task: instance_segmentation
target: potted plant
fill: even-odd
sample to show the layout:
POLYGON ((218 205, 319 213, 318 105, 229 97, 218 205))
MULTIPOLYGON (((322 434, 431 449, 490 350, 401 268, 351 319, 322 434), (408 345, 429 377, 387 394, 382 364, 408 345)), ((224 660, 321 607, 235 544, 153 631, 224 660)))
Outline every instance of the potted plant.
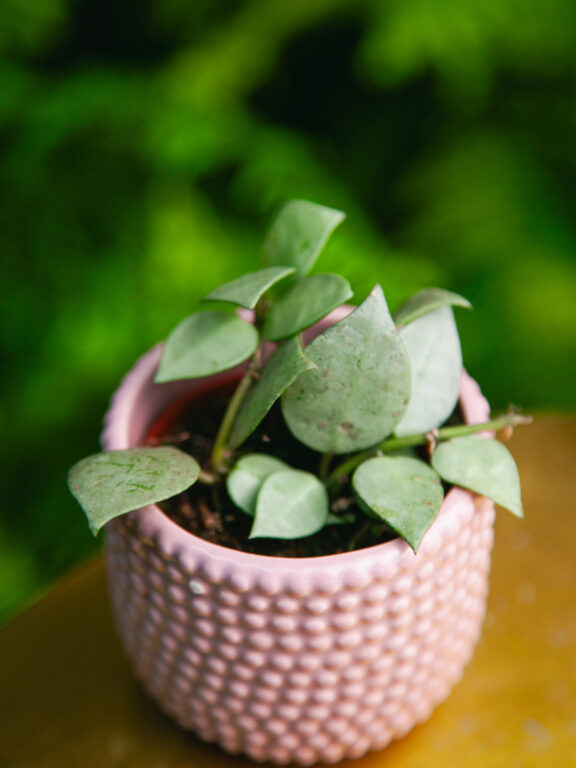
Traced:
POLYGON ((344 305, 353 295, 345 278, 334 274, 308 274, 327 239, 345 215, 307 201, 291 201, 279 212, 264 243, 264 267, 221 286, 207 296, 208 307, 186 318, 162 344, 141 358, 121 384, 107 413, 102 452, 83 460, 70 471, 69 486, 85 511, 94 533, 106 524, 106 559, 113 606, 124 646, 147 691, 183 726, 231 751, 278 763, 334 762, 380 748, 408 731, 446 697, 474 651, 485 609, 495 501, 522 516, 518 473, 508 449, 492 438, 497 429, 509 430, 529 419, 513 412, 490 421, 488 404, 464 370, 452 307, 470 307, 464 297, 438 289, 422 290, 391 315, 379 285, 355 308, 344 305))

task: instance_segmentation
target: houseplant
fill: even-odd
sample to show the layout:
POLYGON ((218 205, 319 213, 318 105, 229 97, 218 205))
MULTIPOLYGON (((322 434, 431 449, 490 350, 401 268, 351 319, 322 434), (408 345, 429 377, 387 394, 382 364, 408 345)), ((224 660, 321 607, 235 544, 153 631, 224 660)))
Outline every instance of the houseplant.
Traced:
POLYGON ((219 287, 205 299, 226 304, 231 309, 205 309, 182 321, 165 342, 140 360, 114 396, 103 437, 105 451, 80 462, 70 471, 69 486, 84 508, 94 533, 107 523, 107 558, 112 598, 124 645, 148 691, 184 726, 232 751, 278 762, 334 761, 378 748, 407 731, 447 695, 473 651, 484 612, 494 501, 522 515, 517 471, 508 450, 486 434, 527 420, 514 412, 490 422, 487 403, 463 369, 451 306, 470 306, 461 296, 434 288, 418 293, 391 316, 379 285, 355 310, 342 306, 352 295, 348 283, 338 275, 307 275, 328 237, 344 216, 340 212, 300 200, 283 207, 265 240, 265 267, 219 287), (210 392, 229 391, 221 422, 213 434, 197 438, 198 462, 186 449, 178 419, 196 401, 188 429, 211 421, 210 392), (192 492, 160 509, 157 504, 192 487, 192 492), (457 410, 465 423, 443 425, 457 410), (226 522, 236 530, 231 543, 223 532, 226 522), (457 485, 444 495, 443 482, 457 485), (194 512, 186 521, 182 508, 194 512), (266 540, 265 555, 257 547, 266 540))

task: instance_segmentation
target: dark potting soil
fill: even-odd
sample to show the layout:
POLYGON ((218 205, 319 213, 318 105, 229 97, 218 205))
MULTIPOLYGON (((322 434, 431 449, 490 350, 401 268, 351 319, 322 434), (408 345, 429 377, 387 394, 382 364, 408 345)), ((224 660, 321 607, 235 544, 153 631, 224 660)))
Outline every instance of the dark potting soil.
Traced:
MULTIPOLYGON (((265 539, 250 539, 249 535, 253 520, 230 501, 223 482, 216 486, 209 486, 198 483, 179 495, 159 504, 165 514, 184 529, 205 540, 233 549, 262 555, 284 557, 311 557, 335 554, 364 548, 388 541, 396 536, 386 525, 373 522, 367 523, 367 517, 359 510, 348 486, 342 486, 340 496, 331 504, 331 511, 335 516, 355 514, 355 521, 328 525, 315 535, 295 540, 265 539)), ((202 466, 206 467, 212 448, 212 440, 217 431, 233 386, 228 385, 199 397, 180 401, 162 416, 151 429, 146 440, 147 445, 172 444, 190 453, 202 466)), ((321 455, 297 442, 284 424, 280 409, 276 404, 249 440, 242 445, 241 453, 269 453, 295 468, 316 472, 321 455)))

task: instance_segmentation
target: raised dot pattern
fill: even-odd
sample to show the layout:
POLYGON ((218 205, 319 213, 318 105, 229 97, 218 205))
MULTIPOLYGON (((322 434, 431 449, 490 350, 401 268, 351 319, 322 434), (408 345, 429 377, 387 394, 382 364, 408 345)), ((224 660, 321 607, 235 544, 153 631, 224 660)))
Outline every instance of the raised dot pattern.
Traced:
POLYGON ((125 649, 147 691, 184 727, 234 753, 245 753, 254 760, 307 765, 320 761, 334 762, 384 747, 426 718, 459 679, 477 641, 485 610, 494 507, 483 501, 442 546, 430 552, 400 558, 396 572, 374 561, 368 568, 350 568, 344 555, 342 571, 332 569, 329 574, 308 564, 306 574, 295 567, 286 570, 240 567, 223 557, 219 562, 202 552, 182 558, 163 552, 159 541, 142 541, 138 534, 137 516, 108 525, 106 551, 112 602, 125 649))

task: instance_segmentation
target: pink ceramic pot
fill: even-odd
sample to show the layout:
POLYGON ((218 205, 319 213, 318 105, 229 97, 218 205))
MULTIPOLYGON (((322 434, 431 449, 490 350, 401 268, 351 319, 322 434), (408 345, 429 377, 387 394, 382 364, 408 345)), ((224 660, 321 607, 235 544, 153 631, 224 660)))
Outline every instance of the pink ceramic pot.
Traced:
MULTIPOLYGON (((111 597, 122 641, 137 675, 164 711, 205 740, 217 742, 226 750, 277 763, 333 762, 384 747, 427 718, 460 678, 477 642, 484 614, 493 530, 494 505, 485 499, 457 488, 451 490, 416 556, 401 539, 352 553, 305 559, 273 558, 235 551, 202 541, 170 521, 156 505, 143 508, 107 525, 106 552, 111 597)), ((141 359, 123 381, 107 415, 103 442, 105 449, 124 449, 140 444, 154 422, 176 398, 207 382, 152 383, 162 350, 158 346, 141 359)), ((490 410, 473 379, 462 375, 461 404, 467 422, 486 421, 490 410)))

